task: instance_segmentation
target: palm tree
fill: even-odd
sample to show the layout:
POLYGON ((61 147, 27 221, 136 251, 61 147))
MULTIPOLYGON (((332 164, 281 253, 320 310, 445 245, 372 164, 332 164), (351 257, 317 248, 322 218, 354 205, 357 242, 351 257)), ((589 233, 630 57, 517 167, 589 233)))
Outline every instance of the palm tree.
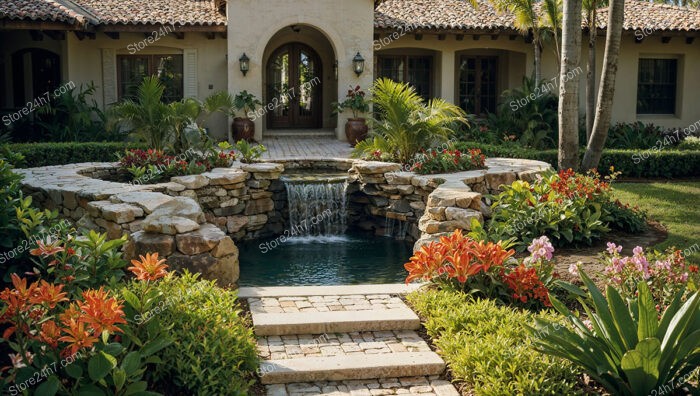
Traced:
POLYGON ((135 100, 128 99, 111 107, 111 115, 119 123, 123 125, 134 135, 148 144, 149 148, 160 150, 164 149, 171 137, 172 131, 170 120, 170 108, 162 102, 164 87, 157 76, 145 77, 139 88, 135 100))
POLYGON ((548 31, 551 32, 554 42, 553 48, 555 53, 557 64, 560 69, 561 65, 561 61, 559 33, 562 27, 562 0, 543 0, 543 14, 541 24, 544 26, 548 27, 548 31))
POLYGON ((586 17, 586 24, 588 27, 588 53, 587 72, 586 95, 586 136, 588 141, 592 132, 594 119, 595 99, 595 78, 596 56, 596 49, 597 27, 596 21, 597 17, 597 8, 607 3, 607 0, 583 0, 583 7, 586 17))
POLYGON ((541 71, 541 28, 538 15, 535 9, 535 0, 492 0, 495 7, 499 12, 510 12, 514 14, 515 18, 515 26, 523 35, 532 34, 532 42, 534 50, 534 58, 535 80, 538 85, 542 81, 541 71))
POLYGON ((573 78, 568 77, 567 73, 579 67, 581 43, 581 24, 582 0, 564 0, 563 13, 562 48, 562 62, 560 70, 559 115, 559 142, 558 165, 559 169, 578 168, 578 97, 579 73, 573 73, 573 78))
POLYGON ((377 115, 371 122, 373 129, 368 138, 356 145, 353 155, 357 157, 370 154, 376 150, 391 153, 400 163, 409 163, 420 150, 433 147, 448 140, 452 134, 454 125, 459 122, 466 123, 465 113, 461 108, 442 99, 438 98, 431 99, 426 103, 416 92, 414 87, 385 78, 376 80, 371 91, 377 115))
POLYGON ((624 18, 624 0, 610 0, 603 69, 599 88, 594 122, 591 136, 588 142, 582 165, 586 169, 591 169, 598 166, 607 137, 611 119, 616 76, 624 18))

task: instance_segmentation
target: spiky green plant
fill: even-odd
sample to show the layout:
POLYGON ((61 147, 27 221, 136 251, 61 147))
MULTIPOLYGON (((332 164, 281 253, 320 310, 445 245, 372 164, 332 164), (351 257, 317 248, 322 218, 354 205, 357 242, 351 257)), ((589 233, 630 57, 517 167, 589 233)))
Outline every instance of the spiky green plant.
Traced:
POLYGON ((135 100, 127 99, 111 107, 111 114, 113 118, 140 140, 145 141, 151 149, 163 150, 171 138, 173 133, 170 107, 162 102, 164 87, 157 76, 145 77, 139 88, 135 100))
POLYGON ((375 118, 371 120, 372 130, 368 139, 357 144, 353 153, 355 157, 367 156, 376 150, 390 153, 398 162, 407 163, 422 149, 428 149, 448 140, 453 133, 454 128, 457 123, 466 123, 465 113, 461 108, 442 99, 435 98, 425 102, 410 85, 383 78, 376 81, 371 89, 372 97, 372 102, 375 106, 375 118))
POLYGON ((535 337, 535 347, 541 352, 566 359, 582 367, 589 375, 613 394, 633 396, 680 393, 682 387, 694 394, 700 392, 695 386, 687 381, 700 365, 700 294, 695 292, 682 302, 684 291, 679 292, 660 318, 646 281, 638 284, 638 299, 624 301, 617 290, 609 285, 604 295, 587 275, 581 271, 580 275, 587 288, 592 307, 579 298, 591 323, 591 328, 572 314, 567 307, 554 297, 550 298, 554 308, 571 321, 572 329, 562 328, 555 332, 541 331, 553 324, 536 318, 536 328, 529 329, 535 337))

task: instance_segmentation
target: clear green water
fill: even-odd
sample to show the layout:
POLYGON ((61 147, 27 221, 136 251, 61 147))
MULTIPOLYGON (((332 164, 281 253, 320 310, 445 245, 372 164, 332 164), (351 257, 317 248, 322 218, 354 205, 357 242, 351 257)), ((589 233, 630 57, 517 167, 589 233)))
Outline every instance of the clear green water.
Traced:
POLYGON ((272 239, 266 239, 239 243, 240 253, 240 286, 326 285, 353 284, 369 283, 370 284, 403 282, 406 276, 406 272, 402 265, 412 256, 412 243, 391 238, 360 234, 346 234, 334 236, 315 236, 290 238, 273 249, 272 239))

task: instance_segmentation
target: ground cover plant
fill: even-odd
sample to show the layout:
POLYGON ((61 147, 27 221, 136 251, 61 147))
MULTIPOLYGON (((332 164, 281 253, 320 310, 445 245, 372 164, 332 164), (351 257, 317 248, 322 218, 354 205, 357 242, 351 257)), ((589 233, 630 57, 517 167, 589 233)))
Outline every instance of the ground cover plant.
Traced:
POLYGON ((526 324, 533 322, 534 318, 563 323, 563 317, 550 312, 535 313, 500 304, 494 300, 477 298, 464 293, 433 288, 424 288, 407 296, 408 303, 417 311, 424 321, 424 325, 438 350, 447 363, 453 379, 465 383, 464 394, 483 395, 566 395, 584 394, 579 387, 580 372, 573 364, 558 358, 539 353, 533 349, 534 338, 528 334, 526 324))

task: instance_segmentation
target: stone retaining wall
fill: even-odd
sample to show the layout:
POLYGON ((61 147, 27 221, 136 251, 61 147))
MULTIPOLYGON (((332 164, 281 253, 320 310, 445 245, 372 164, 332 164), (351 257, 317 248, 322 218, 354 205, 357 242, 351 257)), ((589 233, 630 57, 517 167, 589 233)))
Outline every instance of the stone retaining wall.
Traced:
POLYGON ((204 174, 174 177, 168 182, 149 185, 133 185, 101 179, 114 179, 117 173, 115 163, 89 163, 16 170, 24 175, 23 188, 39 207, 58 210, 65 218, 73 220, 78 226, 106 232, 109 238, 118 238, 124 233, 131 235, 126 250, 127 259, 152 251, 158 251, 176 269, 188 268, 225 284, 234 284, 238 279, 238 251, 234 241, 281 234, 287 226, 287 199, 284 183, 280 180, 283 170, 302 168, 349 170, 348 185, 350 224, 364 230, 373 230, 378 234, 386 234, 385 219, 403 223, 417 246, 458 228, 470 231, 472 218, 481 221, 490 215, 483 194, 496 193, 502 184, 509 184, 518 179, 532 180, 537 173, 549 168, 548 164, 538 161, 506 159, 487 159, 487 169, 439 175, 419 175, 409 172, 401 172, 398 164, 357 160, 283 161, 276 163, 237 164, 230 168, 218 168, 204 174))

